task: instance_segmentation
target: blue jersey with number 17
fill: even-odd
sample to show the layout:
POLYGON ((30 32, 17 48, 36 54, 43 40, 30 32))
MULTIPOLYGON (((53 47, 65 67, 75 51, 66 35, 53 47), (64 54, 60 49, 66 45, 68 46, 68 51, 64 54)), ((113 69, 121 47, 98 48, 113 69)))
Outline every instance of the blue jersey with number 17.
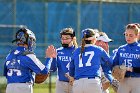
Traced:
POLYGON ((98 46, 90 44, 86 44, 84 50, 83 55, 82 53, 82 58, 80 58, 81 53, 80 55, 80 53, 81 47, 77 48, 74 53, 72 57, 72 61, 70 63, 70 76, 75 77, 75 79, 90 77, 101 77, 101 71, 100 67, 102 63, 100 60, 104 60, 105 63, 102 66, 105 64, 108 64, 106 65, 110 66, 112 65, 112 61, 109 56, 104 50, 104 49, 98 46))

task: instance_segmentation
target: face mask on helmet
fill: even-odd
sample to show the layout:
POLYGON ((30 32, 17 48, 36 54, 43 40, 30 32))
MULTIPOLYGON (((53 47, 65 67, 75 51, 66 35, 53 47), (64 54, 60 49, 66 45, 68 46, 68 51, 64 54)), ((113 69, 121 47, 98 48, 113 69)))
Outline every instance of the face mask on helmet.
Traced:
MULTIPOLYGON (((75 37, 75 33, 73 29, 71 28, 66 28, 62 29, 62 31, 60 33, 60 38, 62 38, 62 35, 70 35, 72 38, 75 37)), ((68 44, 62 44, 61 42, 62 46, 62 47, 66 48, 70 45, 68 44)))
POLYGON ((16 34, 16 39, 12 41, 12 43, 15 42, 18 44, 16 45, 23 44, 27 44, 28 45, 28 49, 29 51, 33 51, 35 49, 36 45, 35 41, 36 43, 36 40, 35 35, 32 31, 28 29, 23 28, 19 30, 18 30, 16 34))

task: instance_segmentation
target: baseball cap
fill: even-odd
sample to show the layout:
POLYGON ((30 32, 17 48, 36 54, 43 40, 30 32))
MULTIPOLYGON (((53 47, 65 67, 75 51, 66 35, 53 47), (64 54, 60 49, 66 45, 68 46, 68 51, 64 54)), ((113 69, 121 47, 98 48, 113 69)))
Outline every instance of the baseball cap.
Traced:
POLYGON ((106 42, 112 42, 113 40, 109 38, 106 34, 106 33, 103 32, 99 32, 99 34, 100 36, 96 39, 99 40, 106 42))

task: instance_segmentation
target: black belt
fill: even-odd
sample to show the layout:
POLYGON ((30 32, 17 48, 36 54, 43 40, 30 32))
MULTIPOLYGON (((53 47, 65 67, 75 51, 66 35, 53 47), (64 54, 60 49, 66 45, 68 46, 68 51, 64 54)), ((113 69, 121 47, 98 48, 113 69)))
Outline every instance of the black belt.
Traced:
POLYGON ((70 82, 68 81, 58 80, 64 82, 70 82))
MULTIPOLYGON (((82 78, 94 79, 98 78, 100 77, 84 77, 82 78)), ((76 80, 83 79, 81 78, 77 78, 76 80)))
POLYGON ((140 76, 130 75, 126 74, 125 77, 127 78, 131 77, 136 78, 140 78, 140 76))

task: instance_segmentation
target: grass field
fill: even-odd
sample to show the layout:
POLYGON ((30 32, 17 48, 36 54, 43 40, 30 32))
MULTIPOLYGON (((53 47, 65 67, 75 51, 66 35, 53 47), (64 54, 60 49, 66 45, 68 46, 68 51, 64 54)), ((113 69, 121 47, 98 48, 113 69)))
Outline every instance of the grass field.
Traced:
MULTIPOLYGON (((47 84, 38 84, 40 85, 36 84, 35 83, 34 89, 34 93, 55 93, 55 83, 52 84, 52 88, 53 89, 49 90, 49 85, 47 84)), ((108 89, 110 90, 110 93, 114 93, 115 92, 111 89, 113 88, 108 89)))
MULTIPOLYGON (((43 83, 42 84, 36 84, 33 86, 33 89, 34 89, 34 93, 55 93, 55 80, 56 80, 56 77, 52 77, 52 80, 51 81, 52 81, 51 85, 49 84, 49 79, 46 80, 46 81, 43 83), (51 87, 50 86, 51 86, 51 87)), ((5 89, 6 89, 6 81, 5 78, 0 78, 0 81, 2 81, 0 82, 0 93, 5 93, 5 89)), ((114 93, 114 91, 112 90, 112 88, 109 89, 110 90, 110 93, 114 93)))

